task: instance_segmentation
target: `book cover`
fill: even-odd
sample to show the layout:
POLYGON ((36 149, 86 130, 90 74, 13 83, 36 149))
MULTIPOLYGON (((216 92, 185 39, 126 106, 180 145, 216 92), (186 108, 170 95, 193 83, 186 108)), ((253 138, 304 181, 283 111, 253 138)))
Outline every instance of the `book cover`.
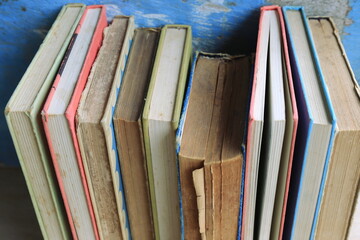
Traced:
MULTIPOLYGON (((73 36, 66 55, 60 68, 43 109, 43 120, 45 132, 48 139, 51 137, 48 127, 48 114, 47 112, 57 88, 57 86, 61 80, 61 74, 64 69, 73 46, 81 29, 82 25, 85 20, 87 12, 91 9, 101 9, 99 17, 84 61, 70 101, 66 109, 65 114, 70 132, 74 149, 76 154, 77 164, 86 198, 87 204, 87 208, 90 214, 92 225, 96 239, 99 239, 98 231, 89 193, 78 143, 76 135, 75 122, 75 114, 80 100, 81 94, 84 88, 92 65, 95 59, 102 42, 104 28, 107 26, 106 13, 106 8, 100 4, 87 7, 73 36)), ((53 149, 52 143, 49 140, 49 146, 52 157, 55 170, 65 206, 72 234, 74 239, 78 239, 78 236, 75 224, 75 219, 73 219, 69 206, 68 200, 62 179, 62 173, 60 170, 57 157, 53 149)))
MULTIPOLYGON (((147 95, 142 118, 143 122, 144 140, 146 155, 148 171, 150 194, 152 201, 152 207, 156 239, 166 237, 168 236, 162 234, 170 234, 180 238, 180 222, 178 226, 172 226, 173 232, 171 233, 169 224, 166 219, 168 219, 175 222, 180 221, 179 216, 175 217, 171 217, 165 213, 165 210, 159 210, 165 207, 157 205, 155 192, 157 187, 159 187, 159 180, 155 181, 153 163, 154 159, 152 158, 151 147, 149 132, 149 128, 150 122, 149 118, 151 101, 155 87, 158 69, 160 65, 160 61, 166 61, 166 55, 164 56, 164 60, 161 60, 167 31, 170 29, 185 29, 185 36, 183 48, 181 51, 182 55, 180 63, 180 68, 175 70, 180 71, 177 79, 177 83, 175 91, 175 99, 170 102, 173 106, 173 110, 171 120, 171 127, 174 132, 168 134, 173 134, 174 141, 173 144, 175 144, 175 131, 177 128, 180 116, 188 70, 192 47, 192 38, 191 27, 186 25, 165 25, 162 29, 160 36, 159 43, 156 55, 148 92, 147 95), (162 217, 163 225, 159 224, 159 215, 166 215, 163 219, 162 217)), ((176 213, 173 215, 178 215, 180 210, 176 207, 169 210, 176 213)), ((168 162, 171 165, 176 164, 175 159, 168 162)), ((171 179, 173 182, 177 181, 173 175, 171 179)), ((178 203, 174 202, 172 206, 178 206, 178 203)), ((176 172, 176 166, 172 169, 176 172)), ((173 155, 175 156, 175 145, 173 155)), ((177 189, 175 189, 175 190, 177 194, 177 189)))
POLYGON ((263 111, 265 102, 265 98, 258 98, 265 95, 266 81, 266 74, 260 67, 260 65, 266 65, 267 57, 263 54, 267 54, 268 50, 269 28, 269 23, 265 21, 265 11, 260 11, 259 28, 258 33, 254 67, 250 101, 249 106, 249 114, 247 131, 245 165, 244 193, 241 230, 241 238, 246 239, 252 239, 254 232, 255 210, 258 172, 261 146, 263 132, 264 118, 263 114, 254 112, 258 109, 263 111), (255 99, 259 99, 256 102, 255 99))
POLYGON ((40 227, 44 239, 50 239, 56 236, 66 239, 70 239, 70 230, 67 221, 64 207, 62 202, 53 167, 43 128, 40 122, 40 112, 67 48, 72 36, 85 9, 85 5, 81 4, 67 4, 62 9, 28 68, 9 101, 5 111, 6 118, 10 132, 12 136, 19 160, 27 185, 34 208, 40 227), (21 126, 26 126, 29 130, 17 130, 16 123, 12 116, 13 111, 17 111, 18 99, 20 98, 26 100, 27 104, 21 104, 19 107, 24 109, 26 116, 26 124, 22 123, 21 126), (44 71, 38 72, 39 67, 45 70, 43 64, 44 60, 52 64, 44 71), (36 75, 37 84, 33 83, 33 76, 36 75), (33 94, 27 92, 28 89, 34 89, 33 94), (16 132, 21 132, 21 136, 16 134, 16 132), (44 201, 40 205, 40 198, 44 201), (57 38, 56 35, 62 35, 57 38), (53 54, 49 52, 53 50, 53 54), (31 146, 32 149, 27 149, 31 146))
POLYGON ((323 185, 328 167, 329 159, 332 148, 336 123, 336 119, 328 91, 320 65, 304 9, 303 7, 293 7, 287 6, 282 8, 287 31, 287 38, 289 42, 289 51, 293 74, 294 87, 295 91, 299 117, 298 131, 295 146, 295 153, 292 168, 292 173, 285 222, 283 235, 285 239, 292 239, 296 231, 302 231, 311 238, 311 225, 308 233, 307 229, 300 230, 295 227, 298 219, 300 200, 300 193, 304 186, 305 176, 305 169, 308 164, 308 158, 310 146, 310 140, 314 127, 314 117, 310 110, 310 100, 308 94, 305 90, 304 79, 304 73, 300 71, 299 59, 295 50, 294 41, 292 34, 288 17, 288 11, 297 11, 301 16, 301 24, 303 24, 307 42, 319 83, 321 93, 324 99, 326 111, 331 125, 331 129, 325 157, 324 165, 321 167, 322 171, 318 173, 320 177, 321 184, 319 185, 319 189, 316 194, 317 198, 314 208, 313 217, 311 223, 316 222, 317 214, 319 206, 317 203, 322 196, 323 185))
POLYGON ((121 170, 119 162, 118 151, 116 145, 116 141, 114 129, 113 118, 116 103, 119 93, 121 89, 121 82, 123 77, 128 55, 132 42, 133 35, 134 31, 134 17, 118 16, 116 17, 121 18, 128 18, 129 23, 126 32, 115 75, 107 101, 107 102, 103 116, 101 120, 101 124, 105 135, 106 145, 107 150, 109 158, 110 166, 112 170, 112 178, 114 187, 116 194, 115 195, 118 207, 118 212, 120 219, 122 234, 124 240, 131 239, 131 235, 128 217, 126 207, 126 203, 124 193, 124 188, 121 174, 121 170))
POLYGON ((293 83, 288 46, 287 42, 285 25, 282 12, 281 7, 277 6, 267 6, 260 9, 263 11, 276 10, 279 18, 282 41, 283 57, 285 80, 288 83, 283 87, 288 88, 290 98, 286 104, 290 106, 290 109, 287 109, 287 119, 292 118, 293 123, 285 133, 288 138, 283 141, 288 142, 289 148, 282 153, 285 161, 282 160, 280 167, 278 179, 277 190, 272 223, 271 236, 272 239, 282 239, 282 235, 285 218, 286 208, 289 189, 292 165, 298 121, 298 114, 293 83))

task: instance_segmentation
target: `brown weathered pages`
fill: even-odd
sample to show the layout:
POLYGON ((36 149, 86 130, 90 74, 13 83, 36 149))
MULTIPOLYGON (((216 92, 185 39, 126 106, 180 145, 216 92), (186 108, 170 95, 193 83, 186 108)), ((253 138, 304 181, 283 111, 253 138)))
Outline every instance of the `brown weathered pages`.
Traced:
POLYGON ((128 17, 115 17, 112 24, 104 30, 104 38, 103 43, 96 60, 92 68, 86 87, 82 94, 81 100, 77 112, 77 135, 79 143, 87 181, 98 228, 101 239, 123 239, 124 233, 122 233, 121 222, 119 215, 120 210, 116 201, 116 192, 113 181, 112 172, 107 149, 106 134, 104 130, 102 121, 108 100, 115 77, 119 61, 126 46, 125 42, 129 41, 127 38, 127 31, 131 22, 128 17))
MULTIPOLYGON (((236 239, 238 226, 243 157, 241 146, 244 138, 247 108, 249 95, 250 61, 249 57, 233 57, 226 55, 212 55, 200 54, 196 63, 181 142, 179 155, 180 175, 183 209, 185 239, 224 239, 236 239), (202 202, 201 197, 198 202, 193 180, 193 173, 196 182, 197 169, 204 169, 205 207, 205 222, 202 216, 202 202), (199 222, 205 224, 205 226, 199 226, 199 222), (205 236, 203 233, 205 228, 205 236)), ((200 181, 194 183, 198 192, 202 189, 199 185, 200 181)))
POLYGON ((154 239, 154 235, 149 188, 142 128, 141 118, 148 86, 150 79, 160 31, 157 29, 144 28, 135 30, 132 48, 129 56, 128 63, 121 88, 121 92, 117 103, 113 119, 118 151, 124 186, 131 231, 133 239, 154 239))
POLYGON ((337 120, 334 142, 328 169, 324 192, 321 203, 315 236, 316 239, 323 239, 330 240, 345 239, 347 232, 353 206, 355 199, 360 178, 360 99, 357 92, 359 88, 356 82, 334 25, 330 18, 310 18, 309 22, 325 81, 327 85, 337 120))

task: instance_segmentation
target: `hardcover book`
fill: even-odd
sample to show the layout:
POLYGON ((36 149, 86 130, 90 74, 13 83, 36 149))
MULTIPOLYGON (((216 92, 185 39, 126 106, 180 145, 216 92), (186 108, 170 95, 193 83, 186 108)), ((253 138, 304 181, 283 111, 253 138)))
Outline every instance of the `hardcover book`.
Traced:
POLYGON ((143 123, 144 139, 148 171, 150 192, 156 239, 180 239, 181 234, 180 227, 180 217, 177 170, 175 146, 175 132, 177 128, 180 115, 192 46, 191 27, 184 25, 166 25, 162 29, 150 82, 143 113, 143 123))
POLYGON ((319 63, 306 17, 302 7, 283 7, 283 11, 284 15, 289 43, 289 49, 293 73, 294 86, 298 108, 299 118, 298 132, 295 145, 295 151, 292 168, 292 173, 290 181, 290 187, 283 235, 285 239, 306 239, 310 238, 313 224, 316 220, 317 216, 318 200, 322 195, 322 183, 324 180, 323 175, 326 171, 332 146, 336 120, 330 98, 319 63))
POLYGON ((56 174, 65 206, 72 233, 74 239, 99 239, 97 227, 86 180, 75 130, 75 113, 79 103, 81 94, 85 86, 90 70, 102 41, 103 35, 103 31, 107 24, 105 13, 105 7, 100 5, 87 7, 73 36, 57 75, 46 101, 42 113, 42 118, 47 139, 56 174))
POLYGON ((109 134, 106 129, 110 122, 102 123, 102 119, 105 112, 105 108, 110 95, 116 94, 116 91, 111 92, 112 85, 119 81, 116 71, 117 71, 119 62, 122 64, 128 52, 130 38, 132 34, 133 26, 133 18, 124 16, 115 16, 110 26, 104 29, 104 39, 95 62, 92 67, 91 72, 81 98, 76 117, 77 123, 76 129, 87 181, 98 228, 101 239, 128 239, 128 233, 125 232, 122 237, 122 228, 127 232, 126 226, 120 227, 125 222, 121 222, 123 207, 118 209, 116 198, 118 194, 118 188, 113 182, 113 175, 115 172, 115 167, 110 164, 109 157, 106 146, 107 145, 105 135, 109 134), (102 126, 105 125, 105 130, 102 126))
POLYGON ((115 191, 115 195, 120 221, 120 225, 122 233, 122 238, 125 240, 131 239, 131 235, 126 207, 126 203, 125 199, 121 173, 121 168, 119 162, 113 123, 113 116, 117 99, 120 89, 122 79, 129 51, 132 41, 134 30, 134 21, 133 17, 125 17, 119 16, 119 18, 125 18, 128 20, 128 24, 126 28, 126 33, 123 41, 123 45, 119 57, 113 81, 107 98, 104 112, 100 121, 103 133, 105 137, 107 154, 108 155, 111 171, 112 180, 115 191))
POLYGON ((277 239, 281 240, 283 231, 289 188, 292 165, 298 122, 298 114, 293 83, 288 46, 287 42, 285 25, 282 12, 281 7, 277 6, 270 6, 268 7, 264 7, 264 11, 269 10, 275 10, 277 13, 280 26, 282 47, 282 56, 284 87, 285 106, 286 122, 284 140, 281 157, 277 182, 275 200, 273 209, 273 213, 271 225, 271 232, 270 239, 277 239))
POLYGON ((277 215, 275 220, 279 223, 281 219, 285 190, 287 186, 288 166, 291 161, 291 153, 294 147, 294 142, 297 119, 296 107, 288 58, 287 46, 284 40, 284 26, 280 9, 276 6, 266 6, 261 9, 253 80, 249 114, 245 175, 242 237, 246 239, 259 238, 269 239, 271 231, 272 217, 277 215))
POLYGON ((255 218, 254 239, 269 239, 274 206, 276 189, 282 150, 285 145, 284 141, 285 129, 286 125, 290 119, 286 119, 285 92, 285 73, 282 51, 283 45, 281 37, 280 24, 279 16, 277 10, 270 7, 265 7, 260 10, 264 11, 262 19, 262 23, 269 26, 268 35, 262 36, 268 39, 268 52, 263 55, 268 60, 263 64, 257 65, 258 69, 263 71, 266 75, 265 82, 265 96, 258 95, 259 100, 255 98, 251 100, 258 101, 262 98, 264 102, 263 108, 259 108, 256 104, 251 110, 255 112, 249 112, 256 115, 259 111, 264 117, 264 128, 261 141, 260 157, 258 165, 258 183, 256 197, 255 218))
POLYGON ((360 150, 359 146, 360 140, 360 89, 352 71, 344 49, 341 43, 340 37, 331 18, 325 17, 310 17, 309 23, 320 64, 333 106, 337 121, 335 126, 334 141, 328 165, 322 180, 315 218, 312 230, 312 238, 317 239, 345 239, 350 221, 352 212, 355 206, 356 196, 360 180, 360 150))
POLYGON ((122 83, 118 99, 116 105, 113 119, 120 165, 124 187, 127 207, 132 238, 137 239, 155 239, 151 207, 151 203, 143 137, 142 123, 141 118, 152 70, 160 33, 160 29, 148 28, 135 29, 134 37, 122 83))
POLYGON ((251 62, 249 57, 218 54, 197 53, 194 60, 179 127, 177 134, 177 147, 180 175, 183 230, 183 239, 237 239, 241 223, 240 219, 241 215, 244 153, 243 144, 246 132, 247 113, 250 90, 250 82, 251 62))
POLYGON ((44 239, 71 239, 70 229, 66 218, 65 209, 60 194, 51 160, 50 154, 46 140, 44 130, 40 124, 41 120, 40 112, 54 79, 72 36, 84 11, 85 7, 83 4, 68 4, 63 7, 31 63, 6 106, 5 113, 7 122, 27 185, 33 205, 41 230, 44 239))
POLYGON ((252 89, 249 111, 248 130, 247 129, 245 177, 244 188, 244 204, 242 218, 243 219, 241 227, 241 237, 245 239, 252 239, 254 234, 255 211, 258 174, 261 144, 262 134, 263 134, 264 116, 263 117, 265 98, 266 76, 265 67, 261 68, 258 65, 266 66, 268 49, 269 29, 269 21, 263 21, 265 11, 261 11, 259 22, 258 38, 256 50, 254 72, 253 76, 252 89), (254 108, 259 109, 255 114, 254 108))

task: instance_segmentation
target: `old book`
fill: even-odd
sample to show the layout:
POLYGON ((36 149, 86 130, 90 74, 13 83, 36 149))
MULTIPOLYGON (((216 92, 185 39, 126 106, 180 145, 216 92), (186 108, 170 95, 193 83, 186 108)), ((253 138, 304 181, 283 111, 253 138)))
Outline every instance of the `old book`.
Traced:
POLYGON ((167 25, 162 29, 157 51, 143 114, 143 129, 151 198, 155 232, 156 239, 180 239, 180 215, 178 189, 177 167, 175 149, 175 131, 178 125, 190 58, 191 52, 191 30, 190 26, 182 25, 167 25))
POLYGON ((178 133, 178 152, 184 232, 184 239, 236 239, 238 235, 239 219, 241 211, 240 207, 242 202, 241 191, 244 154, 242 147, 246 131, 247 113, 250 90, 250 75, 251 65, 249 57, 240 56, 218 55, 199 53, 194 62, 194 66, 191 75, 178 133))
POLYGON ((122 49, 128 47, 127 43, 129 40, 127 34, 132 28, 132 18, 121 16, 117 16, 113 20, 110 26, 104 29, 104 39, 95 62, 92 67, 91 72, 81 98, 76 117, 77 123, 77 134, 80 150, 88 184, 100 237, 102 239, 122 239, 120 215, 117 213, 123 211, 118 206, 116 200, 117 190, 114 186, 112 176, 113 170, 110 165, 108 154, 106 147, 105 133, 101 123, 102 119, 112 85, 115 79, 115 74, 118 67, 119 60, 124 58, 128 51, 122 49))
POLYGON ((242 232, 242 237, 249 239, 255 238, 268 239, 271 231, 272 219, 276 214, 275 221, 280 225, 286 193, 288 186, 290 172, 288 167, 291 163, 294 146, 297 114, 288 55, 281 10, 278 6, 266 6, 261 9, 253 84, 250 105, 249 120, 247 140, 247 158, 245 170, 244 202, 242 232))
POLYGON ((40 112, 72 36, 85 8, 84 4, 68 4, 63 7, 31 63, 9 101, 6 107, 5 112, 7 122, 17 153, 41 230, 44 239, 71 239, 70 229, 67 221, 64 207, 62 202, 53 167, 43 128, 41 124, 41 117, 40 112))
POLYGON ((360 147, 360 90, 350 66, 340 39, 334 24, 330 18, 318 17, 320 18, 310 18, 309 22, 320 64, 333 106, 337 121, 335 130, 334 143, 331 153, 327 173, 325 172, 321 188, 323 192, 319 198, 317 216, 318 214, 317 223, 315 221, 312 236, 317 239, 345 239, 351 215, 352 209, 355 203, 355 199, 360 179, 360 147))
POLYGON ((322 194, 322 187, 323 175, 326 171, 332 146, 336 120, 330 98, 318 60, 317 54, 314 49, 314 45, 303 7, 284 7, 283 9, 289 43, 289 49, 293 73, 294 88, 298 107, 299 117, 299 122, 295 146, 289 194, 283 235, 285 239, 309 239, 311 235, 311 230, 314 222, 317 216, 316 212, 318 199, 322 194))
POLYGON ((43 108, 42 115, 42 119, 56 174, 65 206, 72 233, 74 239, 99 239, 99 237, 84 171, 75 130, 75 114, 80 98, 82 92, 85 86, 90 70, 102 41, 103 35, 103 30, 107 25, 105 7, 100 5, 96 5, 87 7, 74 34, 52 87, 43 108))
POLYGON ((142 124, 141 118, 151 74, 160 33, 160 29, 144 28, 135 29, 134 37, 122 83, 121 88, 115 108, 113 120, 120 165, 125 192, 125 196, 130 226, 131 234, 133 239, 155 239, 152 215, 149 185, 144 146, 142 124))
POLYGON ((116 145, 115 135, 113 125, 113 116, 116 102, 120 91, 120 87, 128 56, 129 51, 132 41, 134 30, 134 17, 119 16, 115 18, 125 18, 129 21, 126 30, 120 55, 119 56, 114 78, 111 84, 111 87, 108 93, 105 106, 101 120, 101 125, 105 139, 107 154, 111 169, 112 180, 115 191, 115 195, 120 222, 120 226, 123 240, 131 239, 131 235, 129 227, 128 215, 127 213, 123 186, 121 172, 116 145))

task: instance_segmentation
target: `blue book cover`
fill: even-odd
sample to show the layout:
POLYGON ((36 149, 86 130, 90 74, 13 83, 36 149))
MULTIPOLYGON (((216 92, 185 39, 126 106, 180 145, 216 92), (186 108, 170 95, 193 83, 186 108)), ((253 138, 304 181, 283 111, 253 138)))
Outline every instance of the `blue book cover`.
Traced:
MULTIPOLYGON (((296 140, 290 187, 288 199, 288 203, 285 221, 284 235, 284 239, 293 239, 296 231, 303 231, 309 239, 314 239, 314 227, 316 223, 327 171, 336 123, 336 119, 327 88, 325 84, 316 52, 303 7, 288 7, 283 7, 284 18, 286 25, 289 44, 290 61, 292 66, 293 79, 299 118, 298 132, 296 140), (306 180, 306 171, 312 162, 307 158, 311 149, 311 142, 313 137, 314 117, 310 108, 309 92, 307 92, 305 87, 304 78, 308 76, 306 72, 301 70, 301 63, 302 59, 299 58, 299 51, 295 50, 298 46, 295 45, 294 35, 295 31, 290 23, 289 11, 294 12, 299 12, 300 20, 297 24, 303 25, 307 42, 306 43, 309 49, 321 93, 324 99, 327 116, 331 125, 328 141, 325 143, 327 146, 324 158, 324 164, 320 166, 321 170, 317 175, 320 176, 319 182, 314 184, 318 189, 313 206, 308 206, 309 208, 313 207, 312 220, 308 223, 310 228, 304 229, 296 228, 299 218, 300 212, 304 210, 301 206, 301 196, 306 180)), ((317 160, 321 161, 320 156, 317 160)))
POLYGON ((178 160, 179 155, 182 136, 183 133, 184 123, 186 117, 187 109, 189 101, 190 94, 194 72, 198 56, 198 52, 197 51, 194 55, 191 65, 191 68, 190 73, 188 79, 186 91, 184 97, 179 123, 178 127, 176 131, 176 157, 177 161, 178 179, 178 190, 179 196, 180 218, 180 222, 181 240, 184 240, 184 221, 182 203, 182 197, 180 180, 179 163, 179 158, 178 160))

